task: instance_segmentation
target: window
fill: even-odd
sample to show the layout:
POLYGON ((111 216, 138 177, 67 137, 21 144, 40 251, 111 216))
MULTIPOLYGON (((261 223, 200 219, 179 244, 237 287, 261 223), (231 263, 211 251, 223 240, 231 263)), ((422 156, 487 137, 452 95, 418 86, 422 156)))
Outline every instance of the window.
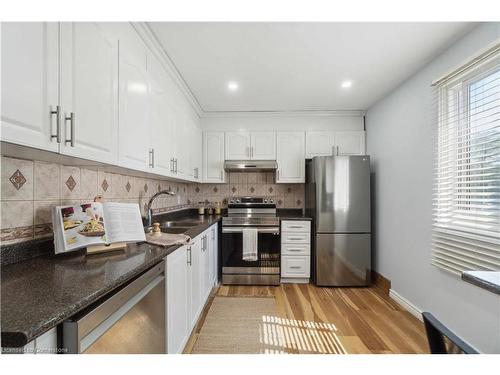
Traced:
POLYGON ((443 269, 458 274, 466 270, 500 270, 500 52, 500 46, 496 46, 481 58, 436 83, 437 107, 437 146, 434 206, 433 245, 434 252, 433 264, 443 269))

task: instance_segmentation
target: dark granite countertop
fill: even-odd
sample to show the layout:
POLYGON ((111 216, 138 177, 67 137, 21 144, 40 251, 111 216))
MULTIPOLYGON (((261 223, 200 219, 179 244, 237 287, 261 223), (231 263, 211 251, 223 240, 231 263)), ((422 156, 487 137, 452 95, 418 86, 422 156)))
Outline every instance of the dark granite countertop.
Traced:
POLYGON ((278 209, 277 212, 277 216, 279 216, 280 220, 297 220, 308 221, 312 221, 311 217, 304 216, 302 209, 278 209))
MULTIPOLYGON (((86 256, 84 250, 61 255, 47 254, 13 264, 1 266, 1 338, 3 347, 20 347, 47 331, 107 294, 160 262, 165 257, 180 247, 178 245, 166 248, 150 245, 146 243, 128 244, 126 251, 86 256)), ((213 224, 220 220, 222 216, 194 216, 190 210, 186 213, 167 218, 163 215, 155 220, 199 220, 200 224, 184 233, 194 238, 213 224)))
POLYGON ((462 273, 462 279, 465 281, 487 290, 493 293, 500 295, 500 271, 466 271, 462 273))

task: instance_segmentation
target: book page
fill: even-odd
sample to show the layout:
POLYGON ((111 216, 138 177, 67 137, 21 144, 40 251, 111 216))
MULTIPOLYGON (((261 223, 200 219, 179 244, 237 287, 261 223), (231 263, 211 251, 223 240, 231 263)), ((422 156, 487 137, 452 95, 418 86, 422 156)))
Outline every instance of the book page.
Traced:
POLYGON ((133 242, 146 241, 142 219, 138 204, 128 203, 118 203, 111 202, 103 204, 106 220, 105 226, 109 242, 133 242))
POLYGON ((107 244, 107 238, 105 230, 104 215, 102 204, 97 202, 90 202, 79 205, 69 206, 60 206, 56 207, 53 215, 54 225, 53 224, 56 249, 56 253, 71 251, 92 245, 107 244))

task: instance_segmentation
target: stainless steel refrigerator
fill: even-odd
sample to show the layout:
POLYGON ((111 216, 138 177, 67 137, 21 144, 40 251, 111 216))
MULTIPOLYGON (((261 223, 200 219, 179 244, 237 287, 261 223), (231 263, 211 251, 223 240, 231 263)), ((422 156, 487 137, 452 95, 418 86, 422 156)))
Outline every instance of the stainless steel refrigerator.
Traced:
POLYGON ((316 284, 322 286, 366 286, 370 284, 371 264, 370 183, 370 156, 322 156, 306 161, 306 195, 305 203, 306 215, 312 217, 315 230, 313 240, 313 278, 316 284))

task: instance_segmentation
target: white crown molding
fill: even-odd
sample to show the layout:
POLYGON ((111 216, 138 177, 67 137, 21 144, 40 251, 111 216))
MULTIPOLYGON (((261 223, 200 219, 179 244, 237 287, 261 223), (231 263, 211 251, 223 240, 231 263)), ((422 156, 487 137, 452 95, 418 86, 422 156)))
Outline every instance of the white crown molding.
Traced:
POLYGON ((299 111, 203 111, 201 118, 220 118, 243 117, 309 117, 313 116, 322 117, 361 117, 365 115, 366 111, 362 110, 303 110, 299 111))
POLYGON ((163 66, 172 78, 198 115, 198 116, 203 117, 204 112, 196 98, 175 65, 172 61, 152 30, 146 22, 131 22, 131 24, 147 46, 159 59, 163 66))
POLYGON ((292 116, 299 117, 319 116, 326 117, 342 117, 365 116, 366 110, 314 110, 280 111, 204 111, 200 104, 188 85, 149 25, 145 22, 131 22, 131 24, 151 52, 155 54, 165 68, 200 118, 219 118, 242 117, 288 117, 292 116))

